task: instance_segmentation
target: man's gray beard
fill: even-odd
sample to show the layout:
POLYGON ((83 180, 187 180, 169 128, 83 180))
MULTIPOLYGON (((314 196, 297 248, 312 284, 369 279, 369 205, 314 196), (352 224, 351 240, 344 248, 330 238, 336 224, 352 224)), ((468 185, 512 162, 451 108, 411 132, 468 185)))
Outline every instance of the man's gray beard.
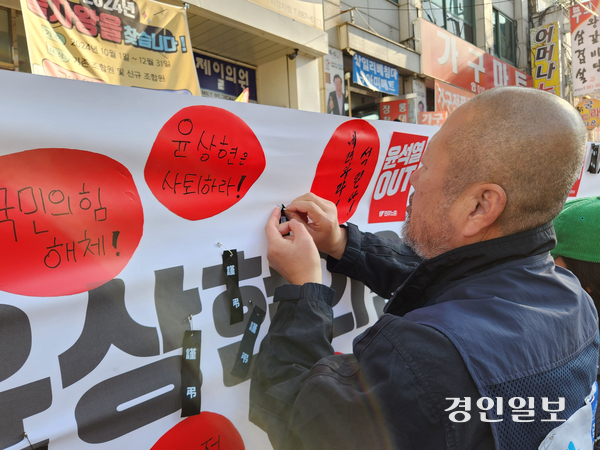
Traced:
MULTIPOLYGON (((447 210, 441 213, 435 229, 431 230, 425 230, 428 237, 425 242, 419 242, 412 236, 409 229, 411 221, 411 206, 407 208, 405 221, 402 227, 401 234, 404 244, 410 248, 420 257, 425 260, 430 259, 448 251, 453 247, 449 244, 452 234, 452 230, 445 216, 447 216, 447 210)), ((409 205, 412 198, 412 194, 409 200, 409 205)))
POLYGON ((410 215, 408 211, 406 213, 406 217, 401 230, 401 237, 405 245, 412 249, 417 255, 423 259, 428 259, 424 255, 420 249, 418 244, 415 241, 410 235, 409 231, 410 219, 410 215))

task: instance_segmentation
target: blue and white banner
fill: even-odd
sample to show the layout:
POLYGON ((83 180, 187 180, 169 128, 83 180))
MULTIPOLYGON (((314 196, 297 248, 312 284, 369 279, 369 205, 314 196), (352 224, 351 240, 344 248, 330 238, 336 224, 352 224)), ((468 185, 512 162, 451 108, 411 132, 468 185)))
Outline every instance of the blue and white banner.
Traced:
POLYGON ((354 54, 353 59, 353 81, 372 90, 378 91, 394 95, 399 95, 399 78, 397 69, 373 60, 359 54, 354 54))

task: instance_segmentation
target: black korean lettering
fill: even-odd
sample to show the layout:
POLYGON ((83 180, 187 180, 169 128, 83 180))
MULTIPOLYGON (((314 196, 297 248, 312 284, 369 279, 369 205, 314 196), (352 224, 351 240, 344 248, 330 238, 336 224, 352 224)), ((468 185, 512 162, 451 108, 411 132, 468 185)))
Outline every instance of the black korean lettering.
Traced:
POLYGON ((103 381, 90 389, 80 399, 75 409, 75 415, 80 439, 87 443, 98 444, 110 441, 133 431, 171 414, 181 409, 181 356, 173 356, 103 381), (159 394, 140 403, 129 406, 127 402, 133 402, 143 396, 159 390, 159 394))
POLYGON ((188 318, 191 315, 199 314, 202 310, 202 305, 198 289, 183 290, 184 271, 183 265, 172 268, 164 269, 155 271, 155 304, 161 332, 163 344, 163 353, 167 353, 182 346, 182 338, 184 331, 190 329, 188 318))
POLYGON ((0 383, 14 375, 25 363, 30 354, 32 343, 32 335, 30 323, 27 315, 20 309, 13 306, 0 304, 0 362, 0 383))
POLYGON ((23 423, 24 419, 40 413, 50 408, 52 401, 52 394, 50 378, 46 378, 21 386, 0 393, 0 449, 4 449, 17 444, 23 440, 25 431, 23 423))
POLYGON ((125 286, 122 280, 114 279, 88 293, 88 305, 83 329, 80 336, 73 346, 59 356, 63 389, 82 379, 98 366, 112 345, 131 355, 140 357, 155 356, 159 354, 159 342, 156 328, 141 325, 133 320, 129 315, 125 306, 125 286))
POLYGON ((38 207, 32 187, 26 187, 17 191, 18 203, 20 212, 27 215, 32 214, 38 211, 38 207))

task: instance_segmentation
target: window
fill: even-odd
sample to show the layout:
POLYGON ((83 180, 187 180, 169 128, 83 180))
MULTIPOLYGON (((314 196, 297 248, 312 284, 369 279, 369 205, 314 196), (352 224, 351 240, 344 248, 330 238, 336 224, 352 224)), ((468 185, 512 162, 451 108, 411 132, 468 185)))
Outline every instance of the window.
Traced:
POLYGON ((473 44, 475 38, 474 25, 474 0, 423 0, 422 5, 424 16, 427 20, 445 29, 455 35, 473 44))
POLYGON ((495 56, 513 65, 516 65, 516 31, 515 22, 494 8, 493 13, 493 24, 494 42, 493 51, 495 56))
POLYGON ((16 10, 0 7, 0 69, 15 70, 26 72, 31 72, 23 19, 21 12, 16 10))

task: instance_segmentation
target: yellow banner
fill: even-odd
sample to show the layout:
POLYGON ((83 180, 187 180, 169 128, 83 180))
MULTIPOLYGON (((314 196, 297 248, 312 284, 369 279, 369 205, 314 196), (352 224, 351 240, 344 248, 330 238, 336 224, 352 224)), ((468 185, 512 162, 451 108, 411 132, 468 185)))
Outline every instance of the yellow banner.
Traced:
POLYGON ((160 90, 182 91, 197 95, 201 95, 195 69, 185 9, 148 0, 21 0, 29 51, 33 72, 58 77, 160 90))
POLYGON ((532 70, 532 75, 535 88, 547 91, 555 94, 561 96, 560 76, 559 41, 558 37, 559 33, 558 22, 531 29, 530 33, 532 70))
POLYGON ((581 101, 580 101, 576 107, 580 114, 588 130, 592 130, 600 125, 600 100, 594 99, 586 99, 581 101))

